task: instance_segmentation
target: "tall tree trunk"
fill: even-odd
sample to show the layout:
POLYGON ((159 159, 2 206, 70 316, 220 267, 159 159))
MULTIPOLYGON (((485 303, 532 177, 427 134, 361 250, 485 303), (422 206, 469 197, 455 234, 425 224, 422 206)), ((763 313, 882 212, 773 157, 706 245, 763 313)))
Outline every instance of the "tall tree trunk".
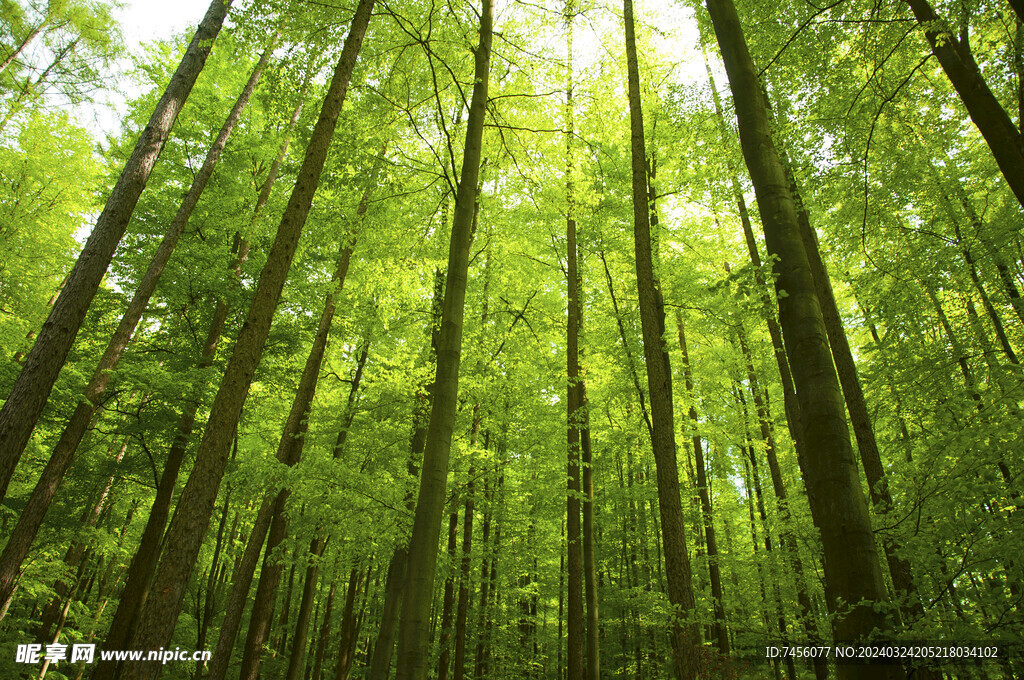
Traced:
MULTIPOLYGON (((386 680, 389 674, 406 579, 408 556, 407 538, 402 535, 395 548, 386 575, 385 595, 380 627, 374 647, 368 676, 368 680, 386 680)), ((436 383, 432 380, 422 391, 413 414, 414 427, 410 440, 409 476, 414 480, 418 475, 418 462, 424 451, 428 421, 436 383)), ((440 328, 445 278, 441 271, 436 270, 429 331, 430 345, 428 362, 435 363, 440 337, 440 328)), ((405 507, 411 515, 415 512, 414 498, 410 490, 405 497, 405 507)))
POLYGON ((724 598, 721 580, 721 571, 712 511, 710 492, 706 477, 706 469, 701 438, 699 432, 699 420, 696 408, 696 398, 681 312, 677 308, 676 315, 678 337, 683 363, 684 381, 689 402, 689 416, 693 428, 692 443, 695 457, 696 479, 702 512, 704 533, 706 537, 706 541, 711 589, 714 600, 715 621, 713 627, 713 636, 716 640, 720 654, 728 656, 730 647, 725 617, 724 598))
MULTIPOLYGON (((589 431, 585 425, 586 413, 580 363, 579 337, 581 321, 580 282, 577 253, 577 229, 575 204, 573 139, 574 126, 573 22, 576 9, 572 0, 567 0, 565 10, 568 59, 567 71, 566 118, 565 142, 566 146, 567 281, 568 295, 567 318, 567 515, 566 527, 567 549, 567 642, 568 680, 583 680, 585 671, 588 679, 598 677, 593 674, 599 672, 597 640, 590 635, 597 632, 590 625, 590 612, 596 618, 596 597, 591 603, 591 590, 585 590, 588 609, 586 619, 584 612, 584 574, 587 558, 585 546, 591 549, 589 557, 593 557, 592 535, 585 539, 581 525, 581 498, 584 488, 581 471, 583 435, 587 431, 587 453, 590 453, 589 431)), ((589 526, 592 530, 592 506, 586 501, 589 526)), ((586 573, 586 586, 593 586, 592 571, 586 573)))
MULTIPOLYGON (((797 212, 782 163, 771 137, 767 107, 732 0, 706 0, 726 67, 736 108, 742 149, 755 189, 769 251, 778 257, 776 289, 785 293, 779 300, 779 314, 800 405, 807 448, 802 467, 812 514, 823 543, 827 592, 830 608, 836 614, 835 631, 837 640, 853 640, 869 634, 874 628, 883 633, 892 629, 885 612, 887 597, 874 540, 866 501, 863 494, 847 428, 842 394, 834 368, 826 332, 798 222, 797 212)), ((901 667, 871 667, 844 665, 839 667, 840 680, 903 678, 901 667)))
MULTIPOLYGON (((214 402, 196 457, 196 461, 165 539, 164 555, 155 577, 152 597, 148 598, 134 637, 135 648, 156 649, 169 643, 189 578, 203 540, 224 471, 230 435, 234 430, 268 336, 274 312, 319 180, 356 60, 375 0, 360 0, 295 185, 255 291, 253 300, 214 402)), ((124 680, 152 680, 160 674, 159 664, 138 663, 130 666, 124 680)))
POLYGON ((484 631, 488 618, 489 590, 488 586, 489 562, 495 558, 493 548, 490 544, 490 532, 493 510, 493 497, 492 488, 488 481, 488 476, 484 477, 484 492, 485 508, 481 534, 482 552, 480 575, 480 595, 478 611, 477 640, 475 650, 474 680, 484 680, 484 659, 486 644, 484 631))
POLYGON ((276 35, 265 50, 237 99, 170 225, 107 347, 85 391, 85 399, 79 401, 35 487, 0 557, 0 601, 8 596, 26 555, 58 488, 71 464, 75 454, 92 418, 102 401, 112 376, 145 310, 175 246, 210 179, 232 132, 249 101, 269 60, 276 40, 276 35))
POLYGON ((323 671, 323 663, 331 632, 331 617, 337 586, 337 578, 332 578, 331 585, 324 611, 323 620, 320 627, 320 633, 311 672, 309 676, 309 680, 321 680, 323 671))
POLYGON ((213 0, 192 40, 140 137, 61 292, 29 353, 0 413, 0 502, 4 498, 12 476, 82 323, 154 166, 168 138, 170 131, 202 68, 224 21, 232 0, 213 0))
POLYGON ((436 390, 430 416, 423 460, 420 486, 409 550, 409 577, 403 602, 398 638, 397 679, 402 680, 423 680, 427 672, 430 608, 436 567, 437 549, 444 504, 449 458, 457 401, 464 309, 472 226, 476 202, 490 66, 493 6, 491 0, 482 0, 480 19, 480 41, 475 53, 475 70, 473 94, 469 108, 461 177, 458 186, 449 255, 436 374, 436 390))
POLYGON ((313 610, 319 571, 319 561, 326 544, 326 537, 321 535, 312 540, 309 551, 310 557, 306 570, 301 600, 293 639, 286 680, 300 680, 304 671, 308 636, 311 615, 313 610))
MULTIPOLYGON (((342 619, 341 629, 339 633, 339 643, 334 676, 334 680, 347 680, 348 674, 351 667, 356 639, 358 635, 355 610, 355 601, 363 573, 359 568, 352 568, 346 594, 346 601, 342 619)), ((365 577, 369 581, 370 571, 368 567, 365 577)))
POLYGON ((664 317, 659 287, 654 277, 651 246, 650 211, 647 186, 645 146, 633 14, 632 0, 624 0, 624 13, 631 135, 634 238, 638 291, 653 427, 652 443, 657 473, 658 499, 669 600, 674 610, 671 633, 674 667, 677 680, 694 680, 700 673, 701 660, 699 655, 700 635, 695 624, 684 620, 693 613, 694 605, 690 564, 686 544, 684 519, 681 505, 674 433, 674 419, 668 356, 664 340, 664 317))
MULTIPOLYGON (((748 384, 754 404, 761 438, 765 445, 765 453, 781 522, 781 542, 791 566, 804 630, 810 644, 817 644, 820 640, 812 606, 803 575, 803 567, 793 532, 787 492, 776 453, 775 440, 771 426, 771 417, 754 366, 745 331, 741 323, 739 327, 739 342, 746 364, 748 384)), ((828 673, 827 663, 823 660, 816 660, 813 664, 817 680, 826 680, 828 673)))

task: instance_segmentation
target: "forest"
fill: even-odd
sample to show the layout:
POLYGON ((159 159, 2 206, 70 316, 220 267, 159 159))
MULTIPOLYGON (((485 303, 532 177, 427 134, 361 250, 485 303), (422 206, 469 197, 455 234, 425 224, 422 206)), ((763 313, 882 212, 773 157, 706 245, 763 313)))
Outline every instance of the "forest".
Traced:
POLYGON ((0 677, 61 680, 421 680, 546 679, 1005 680, 1024 678, 1024 231, 1024 1, 1013 0, 561 0, 551 4, 519 0, 214 0, 186 33, 130 52, 114 0, 0 0, 0 607, 0 677), (104 133, 88 116, 117 90, 116 131, 104 133))

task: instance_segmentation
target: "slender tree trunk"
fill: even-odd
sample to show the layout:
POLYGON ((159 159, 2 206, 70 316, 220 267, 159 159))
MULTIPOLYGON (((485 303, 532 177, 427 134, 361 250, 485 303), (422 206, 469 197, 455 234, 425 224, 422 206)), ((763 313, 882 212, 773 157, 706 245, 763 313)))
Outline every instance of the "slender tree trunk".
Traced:
POLYGON ((318 640, 314 661, 309 680, 321 680, 323 669, 323 663, 331 631, 331 617, 337 584, 336 579, 332 579, 331 585, 324 611, 323 620, 320 627, 320 634, 318 640))
MULTIPOLYGON (((360 0, 296 182, 257 286, 251 306, 214 402, 194 466, 165 539, 164 555, 156 574, 153 591, 157 597, 149 597, 134 636, 135 647, 142 649, 156 649, 169 643, 189 578, 204 537, 225 466, 230 433, 234 430, 266 341, 276 306, 314 195, 375 0, 360 0)), ((152 680, 160 674, 159 664, 138 663, 130 666, 124 680, 152 680)))
POLYGON ((657 471, 658 497, 669 599, 674 611, 671 633, 674 667, 677 680, 694 680, 700 673, 700 635, 695 624, 685 620, 694 610, 691 570, 686 545, 684 518, 681 505, 674 435, 674 419, 668 357, 663 339, 664 319, 659 289, 654 277, 651 247, 650 210, 645 172, 646 164, 632 0, 624 0, 624 14, 631 131, 634 239, 639 300, 653 427, 652 443, 657 471))
MULTIPOLYGON (((370 665, 369 680, 386 680, 389 674, 395 639, 404 591, 408 558, 407 538, 403 536, 395 547, 387 572, 384 603, 380 626, 370 665)), ((410 457, 408 465, 410 477, 414 479, 418 476, 418 462, 424 451, 429 414, 432 406, 435 382, 431 381, 422 391, 413 414, 414 427, 410 440, 410 457)), ((435 273, 434 290, 429 331, 430 345, 428 362, 435 363, 440 337, 440 327, 445 277, 438 269, 435 273)), ((411 515, 415 512, 414 498, 411 491, 406 494, 405 505, 411 515)))
MULTIPOLYGON (((259 673, 261 655, 270 632, 272 617, 283 567, 279 559, 270 553, 288 536, 288 519, 285 512, 290 490, 286 488, 278 492, 270 527, 267 548, 246 640, 239 680, 255 680, 259 673)), ((330 292, 326 297, 319 325, 286 423, 278 446, 277 459, 289 466, 295 466, 300 460, 307 428, 309 412, 315 392, 335 311, 334 294, 330 292)), ((343 448, 353 412, 353 406, 368 352, 368 342, 360 355, 350 390, 347 413, 335 445, 335 458, 343 448)), ((353 248, 349 244, 342 247, 333 281, 340 287, 344 285, 353 248)), ((291 579, 289 579, 288 597, 282 606, 282 641, 286 640, 291 588, 291 579)), ((366 205, 370 189, 366 190, 362 205, 366 205)))
MULTIPOLYGON (((592 536, 584 538, 581 523, 581 497, 583 486, 581 471, 582 443, 586 415, 580 363, 579 337, 581 321, 580 282, 577 253, 577 226, 575 216, 574 165, 573 145, 574 125, 573 23, 575 10, 572 0, 567 0, 565 8, 568 59, 566 107, 566 168, 568 316, 567 327, 567 523, 567 642, 568 680, 583 680, 585 671, 589 680, 599 670, 597 641, 591 638, 590 611, 596 616, 596 598, 591 604, 590 589, 585 590, 589 607, 586 619, 584 612, 584 572, 587 560, 585 545, 593 551, 592 536)), ((586 586, 594 585, 589 571, 586 575, 586 586)), ((588 510, 591 530, 593 517, 591 506, 588 510)), ((589 455, 589 430, 587 440, 589 455)))
MULTIPOLYGON (((358 591, 363 571, 354 567, 351 572, 346 595, 346 601, 342 619, 341 629, 339 633, 339 643, 335 669, 334 680, 347 680, 348 674, 352 664, 354 647, 358 633, 357 628, 355 610, 355 601, 358 591)), ((369 579, 369 569, 366 574, 366 578, 369 579)))
MULTIPOLYGON (((769 251, 778 256, 776 288, 787 294, 779 299, 780 319, 800 405, 807 448, 802 466, 813 519, 820 533, 824 549, 825 577, 830 609, 838 615, 835 624, 836 640, 854 640, 876 629, 884 634, 891 629, 884 610, 887 597, 866 505, 846 424, 842 394, 832 361, 823 320, 801 235, 796 209, 782 163, 770 135, 767 105, 759 85, 757 72, 749 56, 736 10, 731 0, 707 0, 707 4, 724 59, 736 107, 743 152, 754 185, 769 251)), ((901 678, 905 675, 898 666, 839 666, 840 680, 901 678)))
MULTIPOLYGON (((460 581, 456 611, 454 657, 453 680, 463 680, 465 675, 466 639, 466 628, 468 616, 470 593, 473 530, 475 505, 473 496, 474 490, 473 478, 475 470, 471 464, 467 476, 466 494, 463 529, 462 554, 460 568, 460 581)), ((479 425, 479 419, 475 418, 471 449, 475 447, 479 425)))
POLYGON ((677 308, 676 317, 679 343, 682 357, 685 386, 689 403, 689 415, 693 428, 692 443, 695 456, 696 480, 701 505, 704 531, 706 539, 711 587, 714 602, 715 622, 713 626, 713 636, 717 641, 719 653, 728 656, 730 648, 725 617, 724 598, 716 537, 713 519, 710 492, 706 477, 706 469, 701 438, 699 434, 699 425, 691 366, 688 354, 681 312, 677 308))
POLYGON ((307 566, 301 599, 287 672, 286 680, 300 680, 304 669, 310 620, 313 609, 319 570, 319 560, 323 553, 326 542, 326 538, 322 535, 312 540, 309 551, 310 555, 310 560, 307 566))
MULTIPOLYGON (((793 534, 787 492, 777 457, 774 437, 771 426, 771 417, 761 389, 743 326, 739 326, 739 343, 746 363, 748 383, 754 404, 761 437, 765 445, 765 452, 782 527, 780 532, 781 541, 792 569, 803 626, 809 642, 815 644, 820 642, 811 602, 803 576, 803 566, 799 556, 796 540, 793 534)), ((828 674, 827 662, 820 660, 813 663, 817 680, 824 680, 828 674)))
POLYGON ((276 37, 265 50, 229 114, 166 233, 108 345, 85 391, 85 399, 81 400, 65 428, 16 525, 0 558, 0 601, 7 596, 58 488, 71 464, 80 443, 95 412, 99 408, 112 376, 145 310, 176 244, 210 179, 233 129, 244 111, 269 60, 276 37))
POLYGON ((479 46, 475 53, 475 81, 468 117, 462 171, 458 186, 452 231, 436 373, 436 389, 429 422, 422 467, 421 480, 409 550, 409 577, 403 602, 398 638, 397 679, 402 680, 423 680, 427 672, 428 658, 430 606, 436 567, 437 549, 444 503, 448 465, 457 400, 464 308, 472 225, 475 209, 489 77, 493 6, 491 0, 482 0, 479 46))
POLYGON ((493 546, 490 545, 490 533, 492 517, 493 499, 492 489, 485 475, 484 482, 484 498, 486 504, 481 532, 482 554, 480 577, 480 595, 478 611, 477 639, 475 651, 474 680, 484 680, 484 658, 486 643, 484 631, 488 618, 488 590, 489 561, 494 559, 493 546))
MULTIPOLYGON (((310 411, 320 374, 336 309, 335 291, 326 294, 320 321, 279 444, 277 459, 290 466, 296 465, 301 457, 310 411)), ((250 624, 241 674, 243 680, 255 678, 258 672, 263 645, 269 632, 270 616, 281 572, 279 564, 275 563, 261 571, 258 593, 271 599, 270 604, 259 609, 261 616, 267 616, 267 620, 259 620, 254 616, 250 624), (264 578, 269 579, 267 586, 263 587, 264 578)), ((344 286, 361 220, 368 207, 370 197, 376 183, 376 167, 358 205, 352 230, 343 237, 332 283, 340 293, 344 286)), ((340 457, 354 414, 354 406, 369 347, 368 340, 358 360, 339 434, 334 449, 334 458, 340 457)), ((282 488, 270 529, 271 540, 268 544, 268 554, 288 535, 288 523, 284 510, 290 491, 282 488)), ((317 571, 311 570, 313 581, 307 588, 313 589, 307 604, 305 629, 301 630, 303 643, 292 656, 297 665, 289 668, 289 673, 300 673, 303 667, 306 634, 308 630, 308 615, 312 606, 312 594, 315 590, 317 571)), ((285 603, 282 612, 282 635, 280 647, 281 654, 286 648, 289 599, 285 603)), ((291 578, 289 584, 289 597, 291 592, 291 578)))
POLYGON ((458 529, 458 513, 456 507, 449 515, 447 546, 447 553, 449 565, 449 573, 445 581, 440 629, 439 644, 440 652, 437 673, 438 680, 447 680, 450 672, 452 623, 455 593, 455 556, 457 547, 458 529))
POLYGON ((208 9, 168 86, 153 112, 99 217, 94 228, 24 363, 23 367, 0 413, 0 501, 4 498, 12 476, 98 288, 178 114, 187 98, 220 30, 232 0, 212 0, 208 9))

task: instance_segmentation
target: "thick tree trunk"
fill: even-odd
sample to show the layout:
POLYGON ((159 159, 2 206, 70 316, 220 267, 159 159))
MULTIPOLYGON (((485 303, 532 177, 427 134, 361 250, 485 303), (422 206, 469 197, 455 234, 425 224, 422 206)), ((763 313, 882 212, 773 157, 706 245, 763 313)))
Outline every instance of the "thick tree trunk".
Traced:
POLYGON ((624 0, 624 13, 631 133, 634 239, 639 303, 653 425, 652 443, 657 473, 658 499, 669 600, 674 610, 671 633, 674 667, 677 680, 694 680, 700 673, 701 660, 699 655, 700 635, 695 624, 685 620, 694 610, 690 563, 686 545, 684 518, 681 505, 674 433, 674 418, 668 357, 664 340, 664 319, 659 288, 654 277, 651 245, 650 214, 646 175, 646 161, 632 1, 624 0))
MULTIPOLYGON (((268 336, 274 312, 313 199, 375 0, 361 0, 336 68, 295 185, 255 291, 252 303, 213 405, 193 469, 180 500, 165 541, 164 554, 154 580, 153 597, 148 598, 134 637, 135 647, 142 649, 156 649, 169 643, 189 578, 204 537, 225 466, 230 434, 234 430, 268 336)), ((124 680, 152 680, 160 674, 160 665, 151 663, 139 663, 129 666, 124 680)))
POLYGON ((0 558, 0 601, 7 597, 53 498, 69 467, 92 418, 102 401, 112 376, 145 310, 175 246, 210 179, 232 132, 248 103, 271 56, 276 37, 265 50, 230 112, 161 242, 118 325, 85 391, 85 399, 81 400, 67 424, 16 525, 0 558))
POLYGON ((449 458, 457 401, 464 309, 472 225, 475 210, 490 67, 493 6, 491 0, 482 0, 480 19, 480 41, 475 53, 475 81, 468 117, 461 177, 459 181, 451 239, 436 374, 436 389, 429 422, 422 467, 421 480, 409 550, 409 577, 403 602, 398 638, 397 679, 402 680, 421 680, 427 675, 430 608, 436 567, 437 549, 443 510, 449 458))
POLYGON ((208 9, 168 86, 153 112, 99 217, 94 228, 24 363, 23 367, 0 413, 0 501, 4 498, 12 476, 103 277, 145 187, 152 169, 168 138, 170 131, 202 68, 219 32, 232 0, 212 0, 208 9))
MULTIPOLYGON (((761 292, 760 297, 766 313, 766 321, 780 375, 783 390, 787 427, 797 453, 798 460, 803 461, 806 449, 799 404, 794 387, 788 359, 786 355, 781 330, 775 317, 775 306, 770 297, 762 271, 763 265, 736 169, 730 160, 727 162, 731 187, 751 261, 755 268, 755 279, 761 292)), ((730 143, 721 101, 702 40, 701 46, 716 113, 719 131, 723 146, 730 143)))
MULTIPOLYGON (((759 85, 757 72, 749 56, 736 9, 731 0, 707 0, 707 4, 724 59, 736 107, 743 153, 754 185, 769 251, 778 256, 776 288, 786 294, 779 299, 780 319, 800 405, 807 448, 802 466, 813 519, 820 533, 824 550, 826 591, 831 611, 837 614, 835 629, 837 641, 853 640, 877 630, 884 633, 892 629, 885 612, 887 597, 866 505, 846 424, 842 394, 833 365, 827 334, 800 231, 796 209, 782 163, 770 135, 767 105, 759 85)), ((900 667, 872 667, 845 665, 839 667, 840 680, 901 678, 905 675, 900 667)))

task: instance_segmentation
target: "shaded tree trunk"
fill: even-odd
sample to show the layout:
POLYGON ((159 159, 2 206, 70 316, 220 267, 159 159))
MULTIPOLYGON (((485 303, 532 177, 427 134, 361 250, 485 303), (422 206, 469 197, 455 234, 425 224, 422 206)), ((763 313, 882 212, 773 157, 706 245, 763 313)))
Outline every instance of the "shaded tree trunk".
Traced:
POLYGON ((700 636, 695 624, 684 620, 694 611, 694 599, 679 488, 669 363, 664 340, 664 314, 659 287, 654 276, 651 246, 650 210, 645 172, 646 161, 632 1, 624 0, 624 13, 631 135, 634 238, 639 304, 653 425, 652 443, 657 473, 658 501, 669 599, 674 611, 671 633, 673 659, 676 676, 679 680, 692 680, 700 674, 701 661, 698 650, 700 636))

